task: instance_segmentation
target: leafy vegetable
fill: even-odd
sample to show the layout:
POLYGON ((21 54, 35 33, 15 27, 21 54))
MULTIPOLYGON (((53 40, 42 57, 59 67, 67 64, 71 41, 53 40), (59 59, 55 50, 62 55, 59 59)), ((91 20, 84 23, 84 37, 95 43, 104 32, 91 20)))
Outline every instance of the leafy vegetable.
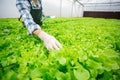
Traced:
POLYGON ((120 72, 120 20, 114 19, 91 18, 54 18, 56 19, 52 19, 44 21, 43 24, 42 29, 48 33, 54 36, 59 40, 63 47, 63 48, 58 51, 55 50, 51 51, 47 51, 47 50, 44 46, 42 41, 37 37, 33 35, 27 35, 27 30, 23 26, 21 22, 17 21, 17 19, 0 19, 0 79, 3 80, 119 80, 120 72))

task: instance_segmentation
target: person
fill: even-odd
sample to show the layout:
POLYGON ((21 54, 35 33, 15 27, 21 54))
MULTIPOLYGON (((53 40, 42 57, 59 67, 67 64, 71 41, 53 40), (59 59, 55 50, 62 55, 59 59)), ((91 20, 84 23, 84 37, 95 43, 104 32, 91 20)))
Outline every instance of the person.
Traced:
POLYGON ((50 35, 44 31, 42 30, 40 26, 42 25, 42 20, 41 22, 42 17, 41 19, 42 13, 42 9, 41 0, 16 0, 16 4, 17 8, 19 11, 21 15, 22 21, 28 30, 28 31, 29 34, 33 34, 37 36, 42 40, 43 40, 45 47, 49 50, 59 50, 62 46, 58 40, 54 37, 50 35))

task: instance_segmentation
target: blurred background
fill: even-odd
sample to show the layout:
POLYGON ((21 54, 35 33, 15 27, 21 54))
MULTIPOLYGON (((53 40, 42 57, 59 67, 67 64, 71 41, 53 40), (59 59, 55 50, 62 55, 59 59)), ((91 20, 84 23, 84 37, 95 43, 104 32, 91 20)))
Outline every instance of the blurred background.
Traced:
MULTIPOLYGON (((96 17, 111 18, 115 18, 120 19, 120 0, 42 0, 43 11, 46 16, 50 16, 63 17, 96 17)), ((0 0, 0 18, 18 18, 20 15, 16 7, 16 0, 0 0)))

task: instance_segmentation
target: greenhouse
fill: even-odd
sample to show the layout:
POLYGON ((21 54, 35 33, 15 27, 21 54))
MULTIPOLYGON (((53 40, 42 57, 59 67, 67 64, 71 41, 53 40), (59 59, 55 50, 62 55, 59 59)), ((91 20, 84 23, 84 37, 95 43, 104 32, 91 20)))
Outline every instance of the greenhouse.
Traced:
POLYGON ((8 0, 1 0, 0 3, 0 80, 119 80, 120 78, 120 0, 8 0))

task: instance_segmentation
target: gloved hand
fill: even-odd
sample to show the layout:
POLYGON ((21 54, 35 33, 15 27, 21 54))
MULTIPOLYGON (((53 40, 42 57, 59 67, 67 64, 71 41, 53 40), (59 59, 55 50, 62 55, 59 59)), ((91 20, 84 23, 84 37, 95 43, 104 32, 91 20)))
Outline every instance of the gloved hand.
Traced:
POLYGON ((45 45, 48 50, 58 50, 62 47, 58 40, 57 40, 52 36, 47 34, 46 32, 42 31, 38 34, 38 37, 42 40, 43 40, 45 45))

